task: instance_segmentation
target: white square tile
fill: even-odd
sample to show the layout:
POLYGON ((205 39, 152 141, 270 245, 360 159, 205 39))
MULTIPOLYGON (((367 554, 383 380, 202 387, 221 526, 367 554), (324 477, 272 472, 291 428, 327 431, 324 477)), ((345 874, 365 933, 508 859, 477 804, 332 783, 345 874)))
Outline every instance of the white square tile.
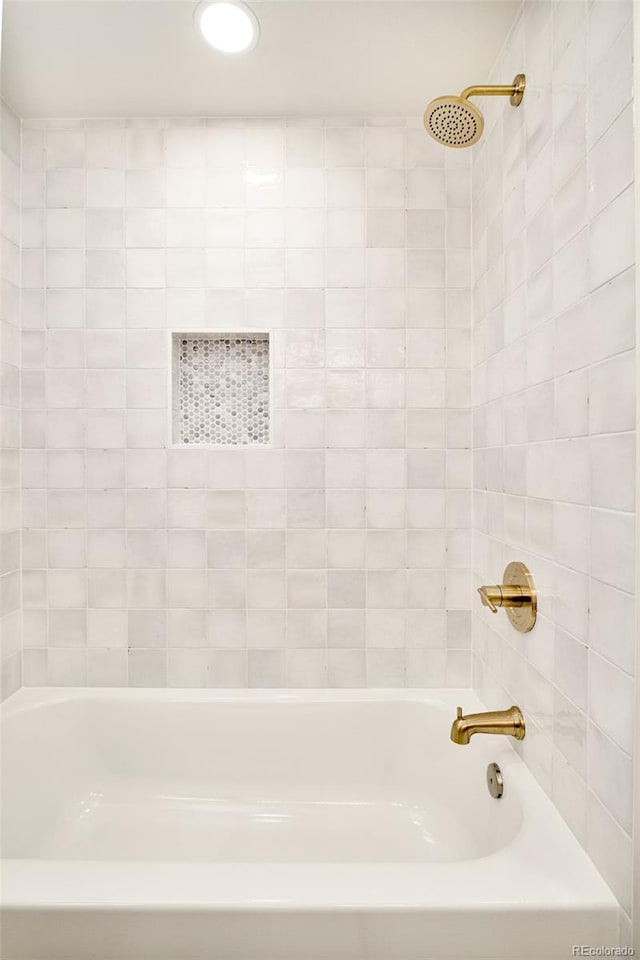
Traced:
POLYGON ((594 220, 591 225, 589 258, 592 289, 596 288, 631 266, 633 262, 635 241, 634 228, 634 193, 632 188, 627 188, 623 193, 609 204, 594 220))
POLYGON ((635 419, 634 405, 635 401, 634 360, 632 352, 628 352, 593 366, 589 372, 589 422, 591 434, 633 430, 635 419))
POLYGON ((631 727, 626 725, 631 721, 633 694, 633 682, 631 677, 609 662, 596 654, 592 653, 589 658, 589 711, 591 719, 606 733, 629 755, 631 751, 631 727))
POLYGON ((634 518, 632 514, 593 509, 591 515, 591 572, 592 576, 610 585, 629 592, 633 591, 634 577, 634 518))

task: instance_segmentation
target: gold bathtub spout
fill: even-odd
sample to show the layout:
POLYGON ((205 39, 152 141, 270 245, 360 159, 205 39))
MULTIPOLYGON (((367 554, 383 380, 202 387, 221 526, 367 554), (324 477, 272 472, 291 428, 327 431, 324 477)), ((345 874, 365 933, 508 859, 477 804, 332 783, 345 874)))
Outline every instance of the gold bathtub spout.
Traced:
POLYGON ((451 727, 451 739, 455 744, 465 745, 469 743, 471 737, 477 733, 507 735, 522 741, 525 736, 525 721, 519 707, 515 706, 505 710, 463 715, 461 706, 457 708, 457 715, 451 727))

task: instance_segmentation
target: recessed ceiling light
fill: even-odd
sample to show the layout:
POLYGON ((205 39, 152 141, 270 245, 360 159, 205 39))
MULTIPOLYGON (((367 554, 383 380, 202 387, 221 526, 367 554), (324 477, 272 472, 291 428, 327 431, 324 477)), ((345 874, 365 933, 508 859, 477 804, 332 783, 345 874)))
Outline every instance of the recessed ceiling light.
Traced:
POLYGON ((245 52, 254 48, 258 41, 260 32, 257 17, 247 5, 239 0, 205 0, 196 7, 195 20, 206 41, 217 50, 224 53, 236 53, 245 52))

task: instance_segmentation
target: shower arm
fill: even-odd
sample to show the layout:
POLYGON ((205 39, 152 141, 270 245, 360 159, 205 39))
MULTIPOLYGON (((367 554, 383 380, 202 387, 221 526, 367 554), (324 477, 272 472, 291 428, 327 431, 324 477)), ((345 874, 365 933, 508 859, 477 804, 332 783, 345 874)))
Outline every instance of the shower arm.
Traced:
POLYGON ((464 89, 460 95, 461 98, 466 99, 475 96, 512 96, 516 91, 515 85, 474 85, 464 89))
POLYGON ((475 85, 465 88, 460 95, 461 99, 466 99, 477 96, 509 96, 512 106, 517 106, 521 103, 524 93, 526 83, 524 74, 518 74, 514 79, 513 83, 509 85, 475 85))

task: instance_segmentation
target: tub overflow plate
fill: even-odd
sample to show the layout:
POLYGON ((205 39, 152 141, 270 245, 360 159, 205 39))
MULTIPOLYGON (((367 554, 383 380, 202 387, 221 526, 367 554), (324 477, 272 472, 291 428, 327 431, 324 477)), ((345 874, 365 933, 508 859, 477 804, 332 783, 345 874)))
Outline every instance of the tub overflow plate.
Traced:
POLYGON ((502 774, 499 766, 495 763, 490 763, 487 768, 487 787, 492 798, 499 799, 503 794, 504 787, 502 774))

